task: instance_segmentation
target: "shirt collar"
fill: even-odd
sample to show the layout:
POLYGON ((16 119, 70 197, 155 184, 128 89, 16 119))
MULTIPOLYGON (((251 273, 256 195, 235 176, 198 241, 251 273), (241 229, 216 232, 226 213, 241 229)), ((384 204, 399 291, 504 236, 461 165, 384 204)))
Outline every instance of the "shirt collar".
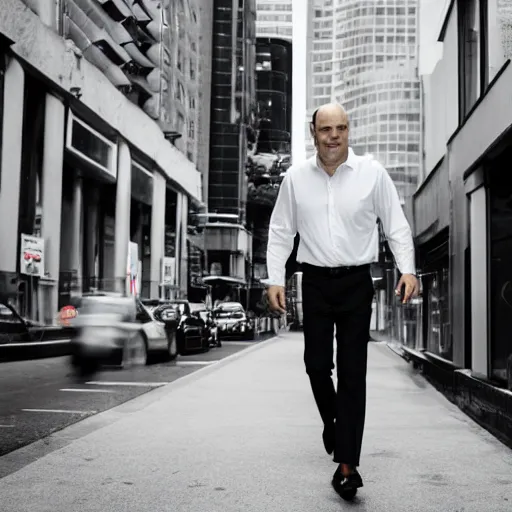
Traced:
MULTIPOLYGON (((341 166, 339 167, 344 166, 349 169, 354 170, 356 167, 356 163, 357 157, 353 151, 351 147, 348 148, 348 153, 347 160, 340 165, 341 166)), ((318 157, 318 153, 315 153, 315 154, 313 158, 313 162, 316 166, 319 169, 323 171, 323 169, 319 161, 318 157)))

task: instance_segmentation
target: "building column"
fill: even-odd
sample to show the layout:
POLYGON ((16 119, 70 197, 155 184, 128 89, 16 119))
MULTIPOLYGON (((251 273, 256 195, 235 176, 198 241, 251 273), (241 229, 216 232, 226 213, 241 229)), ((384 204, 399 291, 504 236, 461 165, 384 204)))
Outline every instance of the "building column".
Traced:
POLYGON ((471 290, 471 368, 475 373, 488 377, 488 288, 488 274, 487 270, 488 260, 488 230, 487 211, 486 188, 482 185, 469 195, 470 223, 470 246, 471 290))
POLYGON ((73 238, 71 248, 71 268, 75 270, 77 279, 78 291, 82 291, 82 283, 80 278, 82 274, 82 244, 83 222, 82 212, 83 210, 83 186, 81 177, 76 177, 74 182, 73 201, 73 227, 72 234, 73 238))
MULTIPOLYGON (((182 213, 182 194, 179 192, 177 192, 176 199, 176 211, 175 234, 175 284, 178 290, 180 290, 181 261, 181 247, 182 231, 181 227, 182 213)), ((175 292, 179 295, 179 291, 175 292)))
POLYGON ((156 172, 153 176, 153 195, 152 206, 151 229, 150 275, 150 298, 156 298, 160 297, 159 286, 162 280, 161 272, 162 262, 165 246, 165 221, 166 199, 166 179, 160 174, 156 172))
POLYGON ((83 197, 84 203, 84 217, 83 230, 84 228, 83 238, 85 246, 83 254, 85 258, 83 275, 85 279, 83 283, 83 291, 88 291, 97 285, 96 280, 98 277, 98 264, 97 260, 98 242, 99 241, 98 232, 99 200, 99 193, 97 188, 87 187, 87 194, 83 197))
POLYGON ((45 110, 44 141, 42 172, 42 214, 41 233, 45 243, 45 273, 48 280, 48 290, 44 297, 44 320, 48 322, 53 320, 58 311, 58 290, 60 266, 61 220, 62 196, 62 180, 64 149, 65 119, 65 108, 61 100, 50 94, 46 94, 45 110))
POLYGON ((128 252, 130 237, 130 218, 131 196, 131 156, 129 147, 126 142, 120 141, 118 149, 117 186, 116 191, 115 226, 114 272, 115 280, 115 289, 119 292, 124 292, 127 272, 128 252))
POLYGON ((3 128, 2 131, 0 173, 0 219, 4 219, 0 224, 0 271, 11 272, 16 272, 17 266, 18 228, 22 143, 23 114, 24 104, 24 72, 22 67, 16 59, 11 59, 7 65, 4 80, 3 128))
POLYGON ((188 216, 188 196, 184 194, 181 194, 181 215, 180 222, 181 240, 179 257, 180 261, 179 288, 183 297, 186 297, 188 292, 188 253, 187 248, 188 216))

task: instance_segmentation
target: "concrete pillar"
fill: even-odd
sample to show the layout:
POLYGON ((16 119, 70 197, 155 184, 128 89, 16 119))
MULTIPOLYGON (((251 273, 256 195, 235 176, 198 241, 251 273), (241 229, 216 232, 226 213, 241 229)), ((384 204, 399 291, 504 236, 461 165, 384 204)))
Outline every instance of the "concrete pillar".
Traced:
POLYGON ((155 173, 153 177, 153 195, 151 225, 151 245, 150 268, 150 298, 159 298, 159 285, 161 281, 161 265, 165 247, 165 220, 166 198, 166 180, 161 174, 155 173))
POLYGON ((488 338, 489 334, 488 317, 489 300, 488 295, 489 276, 488 269, 488 209, 485 186, 481 186, 470 195, 470 228, 471 308, 471 368, 475 373, 484 377, 489 377, 489 359, 488 338))
POLYGON ((99 192, 97 188, 88 188, 87 193, 83 198, 84 202, 84 228, 87 231, 84 233, 85 243, 86 259, 84 273, 86 280, 83 284, 84 291, 88 291, 91 287, 96 286, 95 282, 92 278, 97 278, 98 274, 98 267, 96 254, 98 250, 98 228, 99 206, 99 192))
POLYGON ((60 265, 61 221, 62 193, 62 180, 64 149, 65 117, 65 108, 61 100, 48 93, 46 97, 42 176, 42 220, 41 229, 42 237, 45 241, 45 272, 51 283, 45 298, 45 306, 46 315, 56 315, 58 311, 58 289, 60 265))
POLYGON ((188 287, 188 259, 187 242, 188 220, 188 197, 184 194, 179 194, 182 196, 181 217, 180 225, 181 231, 180 262, 180 268, 179 281, 180 291, 183 297, 187 297, 188 287))
POLYGON ((115 287, 116 291, 121 292, 125 291, 125 285, 130 235, 130 218, 131 196, 131 158, 129 146, 126 142, 120 141, 118 151, 117 186, 116 194, 115 227, 115 240, 114 273, 116 282, 115 287))
POLYGON ((77 177, 74 181, 72 223, 73 223, 71 253, 71 268, 76 271, 78 280, 78 289, 81 290, 82 286, 81 280, 80 278, 82 274, 82 243, 83 221, 83 186, 81 177, 77 177))
POLYGON ((16 272, 17 265, 18 227, 22 142, 23 113, 24 101, 24 70, 16 59, 11 59, 7 66, 4 79, 3 127, 2 131, 0 173, 0 219, 4 219, 0 224, 0 271, 11 272, 16 272))
POLYGON ((180 287, 181 263, 181 249, 182 231, 181 227, 182 211, 182 194, 177 191, 176 202, 175 242, 175 283, 178 288, 180 287))

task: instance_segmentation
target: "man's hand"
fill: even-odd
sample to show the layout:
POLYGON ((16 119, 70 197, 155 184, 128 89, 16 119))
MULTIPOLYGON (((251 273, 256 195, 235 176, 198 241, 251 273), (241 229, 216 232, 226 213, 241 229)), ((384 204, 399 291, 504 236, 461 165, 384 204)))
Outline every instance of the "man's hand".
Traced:
POLYGON ((408 303, 410 299, 418 296, 419 290, 419 284, 418 280, 415 275, 411 274, 403 274, 400 279, 395 290, 395 295, 400 296, 404 287, 406 288, 403 294, 402 304, 408 303))
POLYGON ((269 300, 270 308, 275 311, 282 313, 286 313, 285 287, 276 285, 272 285, 268 287, 267 294, 269 300))

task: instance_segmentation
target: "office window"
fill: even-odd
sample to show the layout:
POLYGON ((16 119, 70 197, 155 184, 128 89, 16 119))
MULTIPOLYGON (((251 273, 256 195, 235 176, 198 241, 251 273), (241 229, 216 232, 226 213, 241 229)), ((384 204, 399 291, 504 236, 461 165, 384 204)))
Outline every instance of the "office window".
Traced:
POLYGON ((459 122, 463 121, 487 86, 488 79, 487 64, 487 0, 464 0, 458 2, 459 50, 459 122))

